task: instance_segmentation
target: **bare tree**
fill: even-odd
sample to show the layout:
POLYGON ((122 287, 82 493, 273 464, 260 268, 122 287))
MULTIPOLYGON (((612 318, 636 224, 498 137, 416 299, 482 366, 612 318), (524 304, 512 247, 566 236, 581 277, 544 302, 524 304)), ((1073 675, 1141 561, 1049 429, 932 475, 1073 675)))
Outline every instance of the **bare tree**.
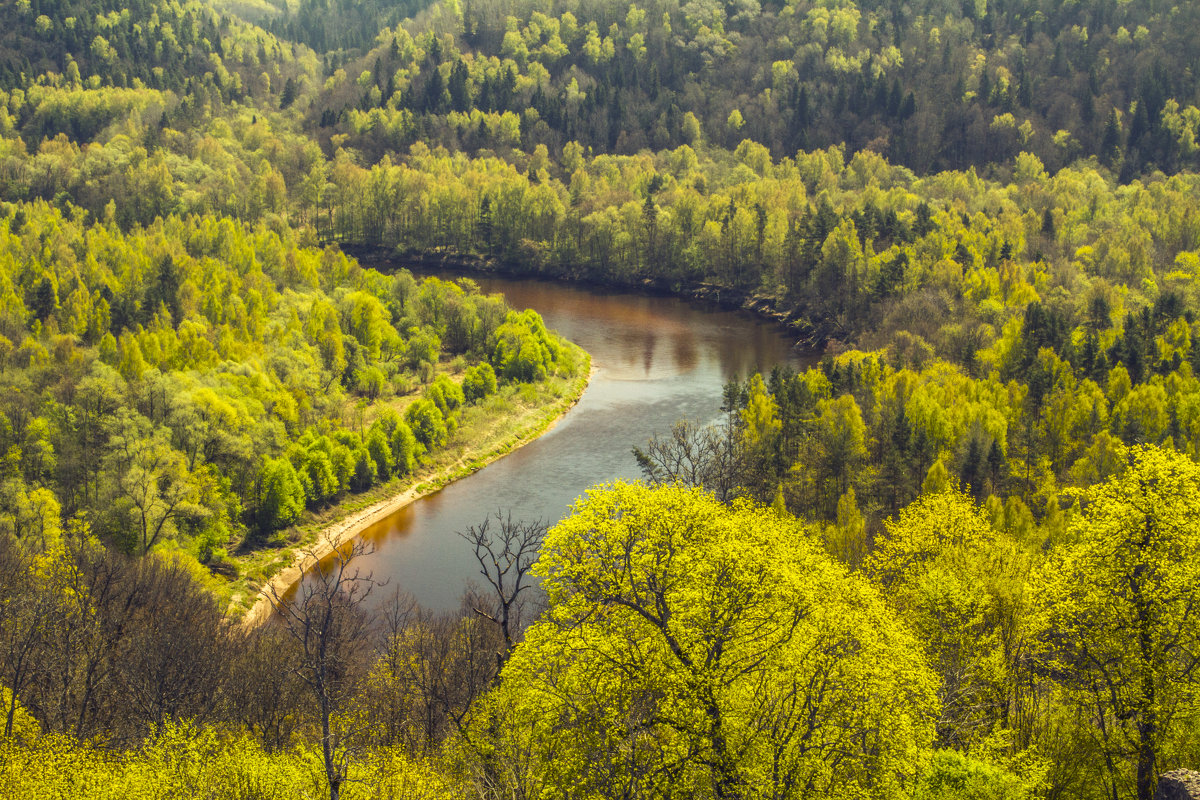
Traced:
POLYGON ((305 696, 310 689, 298 676, 299 645, 283 625, 263 625, 249 632, 237 643, 230 665, 230 676, 225 692, 226 712, 229 718, 239 723, 254 734, 268 751, 280 751, 289 746, 296 731, 311 722, 305 696))
POLYGON ((135 560, 68 537, 66 550, 34 554, 9 537, 0 536, 0 683, 15 689, 23 706, 38 719, 44 729, 102 741, 111 746, 133 745, 173 721, 188 719, 201 724, 215 717, 226 680, 227 651, 230 640, 227 622, 216 600, 194 582, 185 567, 155 556, 135 560), (16 594, 11 594, 13 567, 17 568, 16 594))
POLYGON ((0 731, 5 736, 12 736, 18 699, 36 674, 36 666, 41 653, 46 647, 46 627, 56 617, 53 593, 35 585, 31 590, 26 585, 33 563, 33 554, 14 538, 0 532, 0 683, 10 690, 0 731))
POLYGON ((474 612, 499 626, 504 642, 504 650, 496 654, 498 669, 514 646, 516 634, 521 628, 522 593, 534 585, 530 573, 549 525, 539 519, 532 522, 513 521, 510 513, 506 515, 498 511, 493 517, 488 517, 479 526, 473 526, 458 534, 473 546, 475 556, 481 567, 481 573, 490 588, 494 604, 490 610, 484 602, 473 605, 474 612))
POLYGON ((688 420, 679 420, 672 427, 670 434, 665 437, 653 436, 644 449, 633 447, 633 453, 647 481, 653 485, 674 484, 702 487, 710 491, 723 503, 735 497, 742 469, 742 459, 731 426, 708 425, 702 427, 688 420))
POLYGON ((335 724, 335 717, 350 699, 359 680, 368 671, 370 660, 371 621, 362 604, 375 588, 384 585, 353 565, 354 560, 373 551, 371 546, 359 539, 347 545, 336 547, 326 563, 322 563, 314 550, 307 551, 315 566, 300 583, 293 598, 285 598, 272 588, 272 600, 279 619, 300 648, 294 671, 312 693, 316 703, 321 729, 322 754, 331 800, 338 800, 348 775, 356 731, 345 729, 335 724))
POLYGON ((426 613, 411 594, 395 589, 380 611, 376 646, 378 655, 374 665, 372 679, 364 689, 372 742, 387 747, 405 740, 413 751, 411 733, 416 715, 414 693, 405 679, 410 669, 410 632, 426 613), (383 680, 376 680, 376 675, 382 676, 383 680))
POLYGON ((217 710, 227 670, 226 657, 231 633, 217 600, 192 580, 184 566, 152 558, 141 560, 134 565, 133 583, 127 588, 124 623, 114 654, 114 687, 123 699, 123 708, 118 714, 124 738, 129 742, 149 733, 159 733, 168 722, 189 719, 202 723, 213 716, 217 710))
POLYGON ((44 717, 49 728, 62 732, 71 732, 77 739, 98 738, 102 732, 112 730, 116 703, 106 702, 110 696, 119 695, 121 708, 129 706, 123 692, 114 688, 115 658, 125 631, 127 618, 135 611, 127 595, 137 570, 128 556, 72 539, 67 540, 74 551, 68 577, 69 623, 58 627, 52 674, 48 675, 44 717))
POLYGON ((402 740, 412 752, 432 753, 454 732, 469 740, 469 718, 476 700, 492 686, 497 672, 495 654, 503 648, 499 627, 477 615, 474 609, 488 601, 468 592, 459 610, 435 614, 420 608, 410 598, 398 593, 384 612, 386 629, 382 654, 374 667, 379 680, 371 681, 368 704, 373 740, 389 745, 402 740))

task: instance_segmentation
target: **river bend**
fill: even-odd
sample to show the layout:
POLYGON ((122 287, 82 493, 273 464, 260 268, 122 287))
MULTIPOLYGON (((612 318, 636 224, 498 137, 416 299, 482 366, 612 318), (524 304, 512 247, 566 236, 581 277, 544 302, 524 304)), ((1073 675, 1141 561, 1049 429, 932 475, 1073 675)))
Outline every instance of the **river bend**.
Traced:
MULTIPOLYGON (((373 594, 370 602, 380 602, 398 588, 410 593, 426 608, 444 610, 458 606, 464 587, 479 574, 472 552, 456 532, 480 523, 489 513, 511 511, 513 518, 559 520, 577 497, 596 484, 641 476, 630 448, 667 431, 680 417, 707 423, 719 419, 723 384, 729 379, 784 363, 798 369, 814 362, 814 355, 796 351, 785 329, 744 312, 719 310, 682 299, 540 281, 470 275, 485 292, 503 292, 512 308, 535 308, 549 326, 591 353, 595 374, 580 401, 559 423, 538 439, 481 470, 403 508, 369 527, 362 535, 376 547, 374 552, 354 563, 389 585, 373 594)), ((443 279, 457 276, 438 272, 443 279)))

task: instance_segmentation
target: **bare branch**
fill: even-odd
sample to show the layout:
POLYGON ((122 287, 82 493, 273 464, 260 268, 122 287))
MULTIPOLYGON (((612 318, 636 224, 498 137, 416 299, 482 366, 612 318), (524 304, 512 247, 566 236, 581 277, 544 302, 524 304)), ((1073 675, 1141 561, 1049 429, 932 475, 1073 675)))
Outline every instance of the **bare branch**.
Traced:
POLYGON ((678 420, 667 437, 653 436, 647 444, 645 450, 634 446, 633 453, 647 482, 653 485, 679 484, 706 488, 724 503, 731 498, 737 488, 740 469, 739 453, 730 431, 717 425, 701 426, 689 420, 678 420))
POLYGON ((504 651, 497 654, 497 668, 506 659, 515 642, 515 636, 520 630, 521 595, 534 585, 530 571, 535 562, 548 525, 539 519, 532 522, 513 521, 511 514, 498 511, 478 525, 458 534, 471 545, 495 604, 492 610, 483 608, 482 603, 472 606, 476 614, 499 625, 504 641, 504 651))

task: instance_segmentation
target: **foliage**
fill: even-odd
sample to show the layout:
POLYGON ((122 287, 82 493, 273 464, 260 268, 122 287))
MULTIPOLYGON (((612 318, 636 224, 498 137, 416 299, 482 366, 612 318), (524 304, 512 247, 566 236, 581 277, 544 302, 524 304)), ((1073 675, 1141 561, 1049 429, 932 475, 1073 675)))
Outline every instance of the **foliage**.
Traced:
POLYGON ((293 467, 286 459, 272 459, 265 464, 260 477, 261 491, 259 503, 262 528, 267 531, 273 531, 291 524, 297 520, 304 509, 304 488, 293 467))
MULTIPOLYGON (((464 152, 577 148, 621 155, 718 145, 735 154, 747 170, 762 171, 763 161, 805 150, 844 146, 852 153, 869 150, 923 174, 1015 162, 1024 150, 1056 168, 1090 155, 1128 176, 1197 166, 1197 80, 1186 72, 1196 48, 1185 32, 1196 25, 1195 10, 1180 4, 1168 10, 1137 0, 1115 7, 1089 1, 1064 7, 1042 2, 942 5, 922 0, 901 11, 874 3, 807 4, 610 4, 538 3, 435 5, 408 25, 397 25, 391 9, 364 8, 349 15, 337 39, 305 37, 318 46, 348 48, 327 55, 329 79, 317 96, 311 121, 348 137, 348 144, 375 159, 422 142, 464 152), (353 23, 373 13, 377 23, 370 35, 349 36, 353 23)), ((305 3, 291 29, 328 29, 324 4, 305 3)), ((566 177, 576 168, 564 158, 566 177)))
POLYGON ((495 343, 492 349, 491 363, 498 375, 511 382, 531 382, 541 380, 552 373, 559 358, 561 347, 547 331, 539 314, 531 309, 523 312, 511 312, 503 324, 496 329, 494 336, 495 343))
POLYGON ((427 399, 423 399, 415 402, 409 406, 405 413, 405 420, 417 442, 427 449, 435 448, 445 444, 448 434, 446 421, 442 412, 435 403, 427 399))
MULTIPOLYGON (((175 540, 208 560, 298 521, 304 511, 416 468, 418 457, 445 444, 465 395, 457 382, 441 369, 425 393, 444 409, 440 428, 427 413, 418 439, 398 417, 389 391, 364 389, 361 375, 374 371, 385 382, 416 382, 397 361, 409 342, 422 338, 433 345, 426 358, 441 361, 437 319, 472 318, 474 342, 468 363, 485 355, 487 339, 504 323, 495 299, 440 281, 419 284, 406 271, 389 276, 363 269, 340 253, 301 247, 290 232, 246 227, 218 217, 170 218, 128 233, 37 203, 6 206, 0 221, 0 261, 4 338, 14 347, 0 381, 8 390, 0 404, 0 441, 9 457, 0 473, 0 505, 11 513, 13 534, 44 539, 66 519, 80 515, 98 533, 128 552, 144 553, 175 540), (391 419, 388 428, 360 432, 347 427, 348 407, 359 402, 370 416, 391 419)), ((408 407, 407 418, 416 419, 427 400, 408 407)))
POLYGON ((7 729, 7 718, 10 708, 12 711, 13 721, 11 732, 0 738, 1 742, 9 737, 18 742, 28 742, 36 738, 41 732, 39 724, 14 698, 12 691, 6 687, 0 686, 0 708, 4 709, 7 729))
POLYGON ((914 797, 924 800, 1017 800, 1036 797, 1039 787, 1036 781, 984 761, 975 759, 954 750, 937 750, 931 754, 914 797))
POLYGON ((994 530, 980 508, 959 492, 927 493, 902 510, 898 518, 887 522, 866 564, 867 571, 913 628, 933 667, 941 677, 939 735, 940 743, 965 749, 993 736, 1012 719, 1020 703, 1019 656, 1022 652, 1024 596, 1028 559, 1008 536, 994 530))
POLYGON ((772 309, 830 355, 815 369, 747 376, 727 387, 722 426, 681 426, 636 454, 657 492, 619 486, 584 502, 548 551, 544 573, 555 604, 517 651, 497 691, 475 708, 494 672, 497 634, 483 617, 398 622, 353 712, 389 731, 357 763, 346 797, 531 790, 711 794, 765 785, 770 753, 797 769, 821 761, 817 792, 950 796, 1144 797, 1157 772, 1196 761, 1195 627, 1183 588, 1198 584, 1189 522, 1200 441, 1200 232, 1196 7, 1145 2, 779 3, 349 3, 344 0, 18 0, 0 6, 0 682, 18 739, 0 742, 0 784, 21 794, 290 796, 317 792, 315 724, 286 675, 297 654, 276 641, 241 642, 195 582, 237 570, 227 557, 358 491, 413 472, 454 440, 460 419, 501 408, 495 392, 579 367, 533 312, 515 312, 471 284, 364 270, 337 245, 476 259, 521 273, 704 293, 772 309), (785 746, 790 679, 853 676, 829 725, 864 726, 843 764, 785 746), (860 575, 832 566, 796 518, 822 523, 825 548, 860 575), (656 627, 641 599, 654 589, 675 615, 656 627), (461 733, 455 767, 419 761, 461 733), (775 639, 761 661, 740 662, 755 629, 775 639), (681 654, 723 643, 705 669, 687 669, 681 654), (598 558, 625 543, 641 574, 598 558), (729 508, 669 484, 678 481, 714 492, 729 508))
POLYGON ((438 376, 425 392, 425 396, 434 403, 444 416, 449 416, 465 402, 465 398, 463 389, 443 373, 438 376))
MULTIPOLYGON (((63 736, 46 736, 27 743, 0 738, 0 781, 11 796, 54 796, 64 798, 178 797, 211 800, 272 800, 320 793, 318 754, 306 747, 271 753, 247 735, 230 735, 214 728, 173 723, 136 751, 122 758, 63 736)), ((427 765, 396 750, 380 750, 365 764, 362 783, 352 785, 343 796, 349 799, 374 797, 450 798, 459 796, 457 786, 427 765)))
POLYGON ((777 796, 902 796, 915 775, 918 753, 930 742, 933 681, 924 668, 914 640, 897 627, 872 589, 828 561, 800 526, 744 502, 727 509, 697 489, 616 484, 591 491, 547 536, 536 568, 550 601, 545 619, 530 628, 505 669, 491 709, 508 722, 490 758, 502 763, 527 749, 533 758, 526 790, 558 796, 569 786, 596 796, 622 796, 631 791, 657 797, 683 791, 721 796, 762 793, 777 796))
POLYGON ((1088 750, 1097 766, 1103 765, 1101 783, 1107 792, 1146 799, 1153 796, 1158 774, 1194 754, 1200 648, 1194 600, 1200 567, 1200 470, 1193 461, 1177 453, 1149 448, 1132 450, 1130 468, 1083 493, 1084 511, 1071 528, 1071 542, 1051 556, 1035 577, 1041 664, 1063 693, 1062 700, 1087 730, 1088 750))
POLYGON ((484 362, 469 369, 464 376, 462 384, 462 391, 467 402, 476 402, 496 392, 497 388, 496 375, 490 363, 484 362))

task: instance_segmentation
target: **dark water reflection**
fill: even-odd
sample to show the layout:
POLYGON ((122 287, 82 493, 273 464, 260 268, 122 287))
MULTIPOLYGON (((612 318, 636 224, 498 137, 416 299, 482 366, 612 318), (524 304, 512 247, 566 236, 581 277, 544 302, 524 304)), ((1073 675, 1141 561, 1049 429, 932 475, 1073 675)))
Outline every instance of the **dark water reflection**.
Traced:
POLYGON ((666 432, 680 417, 708 423, 719 418, 722 386, 729 378, 787 363, 799 369, 815 361, 815 357, 793 349, 785 330, 743 313, 708 309, 680 299, 584 288, 543 281, 471 277, 487 292, 502 292, 513 307, 537 309, 547 324, 591 353, 596 373, 579 404, 546 435, 476 473, 410 505, 369 528, 364 535, 377 549, 355 564, 390 582, 385 590, 375 592, 371 600, 380 602, 397 588, 412 594, 425 606, 437 609, 456 607, 464 587, 479 574, 471 550, 455 533, 481 522, 498 509, 517 518, 556 521, 566 514, 572 502, 594 484, 640 477, 630 448, 643 444, 652 434, 666 432))

